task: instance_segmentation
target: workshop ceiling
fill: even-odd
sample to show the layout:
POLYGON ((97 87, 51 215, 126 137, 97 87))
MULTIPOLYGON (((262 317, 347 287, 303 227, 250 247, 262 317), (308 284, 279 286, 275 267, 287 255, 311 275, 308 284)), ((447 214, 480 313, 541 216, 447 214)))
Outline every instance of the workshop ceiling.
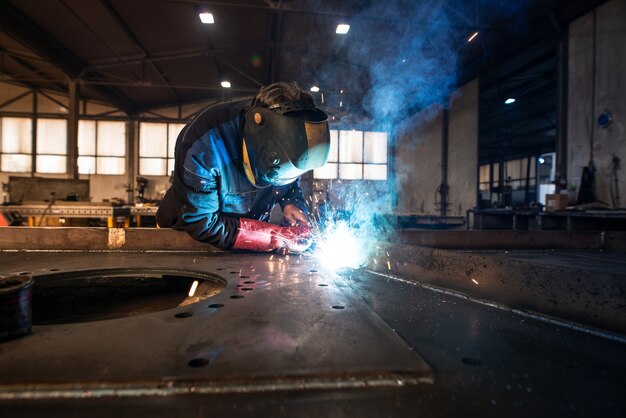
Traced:
MULTIPOLYGON (((251 95, 261 86, 280 80, 296 80, 306 89, 317 84, 326 95, 326 106, 368 114, 368 109, 360 105, 376 80, 371 70, 392 51, 411 51, 415 44, 401 44, 407 40, 396 34, 427 32, 426 42, 438 39, 438 33, 426 17, 420 20, 417 10, 422 14, 436 6, 443 10, 448 20, 447 30, 440 33, 458 54, 456 85, 480 74, 495 63, 505 60, 540 39, 557 36, 566 23, 600 3, 596 0, 529 0, 525 7, 519 7, 521 1, 505 1, 518 8, 517 13, 485 20, 491 0, 459 1, 268 0, 193 1, 189 0, 4 0, 0 3, 0 80, 36 88, 66 92, 70 78, 79 82, 81 96, 105 101, 132 115, 141 111, 174 104, 219 100, 251 95), (213 14, 216 23, 208 25, 200 23, 198 12, 204 7, 213 14), (342 36, 334 32, 340 22, 351 23, 350 33, 342 36), (470 45, 466 38, 477 30, 481 35, 470 45), (227 92, 219 84, 226 79, 233 85, 227 92)), ((424 107, 422 101, 413 106, 424 107)), ((429 50, 439 48, 434 43, 429 50)))

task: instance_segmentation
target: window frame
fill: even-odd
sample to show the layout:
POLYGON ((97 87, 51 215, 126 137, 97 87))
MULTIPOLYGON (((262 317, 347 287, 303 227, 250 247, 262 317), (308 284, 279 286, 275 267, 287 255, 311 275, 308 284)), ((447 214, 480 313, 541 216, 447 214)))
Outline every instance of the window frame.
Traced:
POLYGON ((128 138, 128 128, 125 121, 118 120, 98 119, 93 119, 81 118, 79 121, 79 132, 81 122, 94 122, 94 144, 93 148, 94 150, 93 154, 82 154, 79 147, 77 158, 85 157, 94 159, 94 172, 92 173, 80 171, 80 165, 78 164, 79 175, 117 176, 122 176, 127 174, 127 155, 126 150, 128 138), (124 152, 122 156, 118 155, 100 154, 98 148, 99 135, 98 124, 100 123, 119 123, 124 125, 124 152), (98 162, 100 158, 115 158, 124 160, 123 168, 124 168, 122 173, 101 173, 98 169, 98 162))
POLYGON ((33 145, 37 146, 33 142, 33 118, 25 116, 12 116, 2 115, 0 118, 0 135, 2 135, 2 126, 4 122, 4 119, 23 119, 28 121, 30 125, 29 133, 30 139, 29 145, 30 147, 30 153, 18 152, 8 152, 4 151, 3 143, 4 137, 0 138, 0 173, 13 173, 17 174, 24 173, 31 173, 32 175, 34 169, 33 164, 34 156, 33 145), (3 166, 2 161, 4 155, 12 155, 23 156, 28 157, 29 161, 29 167, 27 171, 6 171, 3 166))
MULTIPOLYGON (((334 164, 335 175, 333 178, 321 177, 317 177, 314 169, 313 174, 313 180, 330 180, 353 181, 370 181, 381 182, 389 180, 389 136, 388 132, 383 131, 348 129, 331 129, 331 136, 334 130, 337 134, 336 153, 337 157, 335 162, 330 160, 326 164, 334 164), (366 162, 366 133, 385 133, 386 162, 382 163, 366 162), (342 132, 360 132, 361 140, 360 162, 342 161, 341 151, 342 137, 342 132), (385 166, 385 179, 375 178, 365 178, 365 170, 366 166, 385 166), (357 165, 360 166, 360 178, 341 177, 341 168, 348 165, 353 166, 357 165)), ((334 149, 331 153, 335 153, 334 149)))
POLYGON ((33 170, 35 174, 67 174, 68 170, 67 164, 68 154, 68 121, 66 118, 40 117, 35 118, 36 129, 35 148, 33 153, 35 160, 35 166, 30 168, 32 172, 33 170), (43 142, 43 138, 40 138, 41 129, 39 124, 44 121, 48 121, 50 120, 61 121, 64 123, 65 131, 65 150, 61 153, 41 153, 37 150, 43 142), (39 157, 61 157, 64 161, 62 171, 41 171, 41 166, 39 157))
POLYGON ((174 170, 175 152, 175 145, 179 135, 188 123, 189 122, 161 121, 140 121, 138 129, 139 134, 138 137, 137 167, 138 175, 143 176, 170 176, 172 171, 174 170), (141 155, 141 141, 142 143, 141 126, 143 123, 154 124, 166 124, 166 132, 165 157, 146 157, 141 155), (146 174, 141 171, 141 164, 142 160, 164 160, 165 174, 146 174), (174 125, 182 125, 175 136, 171 135, 171 127, 174 125), (169 154, 170 148, 172 148, 174 156, 169 154), (171 141, 173 141, 173 147, 171 147, 171 141))

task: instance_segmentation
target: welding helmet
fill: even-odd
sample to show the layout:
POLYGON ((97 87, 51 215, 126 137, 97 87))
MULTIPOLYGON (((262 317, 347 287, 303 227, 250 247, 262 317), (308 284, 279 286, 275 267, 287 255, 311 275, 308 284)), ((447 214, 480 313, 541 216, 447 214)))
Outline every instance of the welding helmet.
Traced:
POLYGON ((258 187, 287 185, 306 172, 326 164, 330 148, 330 138, 327 114, 309 101, 291 101, 265 107, 253 105, 246 113, 243 134, 243 156, 245 172, 251 183, 258 187))

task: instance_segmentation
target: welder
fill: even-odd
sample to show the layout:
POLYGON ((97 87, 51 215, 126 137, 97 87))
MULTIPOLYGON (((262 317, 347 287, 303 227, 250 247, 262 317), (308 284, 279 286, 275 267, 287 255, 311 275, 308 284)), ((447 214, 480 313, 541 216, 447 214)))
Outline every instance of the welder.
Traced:
POLYGON ((306 206, 300 186, 299 176, 326 163, 330 147, 330 139, 327 114, 315 106, 312 96, 293 82, 278 82, 262 88, 255 97, 212 105, 199 113, 180 133, 175 146, 175 167, 171 186, 160 205, 157 214, 157 225, 187 231, 194 239, 225 249, 258 251, 262 252, 283 249, 293 252, 303 252, 311 243, 306 206), (269 224, 271 210, 277 203, 282 207, 283 219, 280 225, 269 224))

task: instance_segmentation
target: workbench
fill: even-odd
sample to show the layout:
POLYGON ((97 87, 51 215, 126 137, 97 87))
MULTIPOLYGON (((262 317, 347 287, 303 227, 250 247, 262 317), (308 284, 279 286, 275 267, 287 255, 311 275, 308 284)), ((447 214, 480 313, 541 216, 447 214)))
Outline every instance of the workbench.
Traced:
POLYGON ((0 206, 0 212, 18 214, 24 218, 28 219, 28 226, 40 226, 45 218, 61 218, 65 219, 82 218, 106 219, 108 228, 119 226, 130 227, 130 216, 135 218, 136 226, 141 226, 141 218, 144 216, 150 216, 155 217, 158 206, 126 206, 114 205, 110 203, 75 202, 55 201, 54 203, 46 202, 29 202, 19 205, 6 205, 0 206))

